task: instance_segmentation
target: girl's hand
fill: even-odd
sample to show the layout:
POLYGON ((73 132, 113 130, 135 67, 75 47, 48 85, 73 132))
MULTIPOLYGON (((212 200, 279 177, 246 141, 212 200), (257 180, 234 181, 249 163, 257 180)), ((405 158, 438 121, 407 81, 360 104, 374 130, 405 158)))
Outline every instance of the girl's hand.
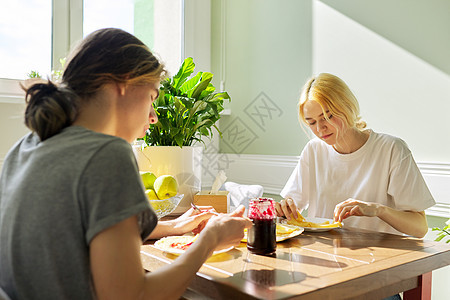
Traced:
POLYGON ((199 233, 205 226, 209 219, 218 213, 215 210, 212 206, 199 206, 202 212, 199 212, 192 208, 191 208, 186 212, 179 217, 173 220, 174 230, 182 234, 189 232, 193 232, 195 234, 199 233))
POLYGON ((354 199, 350 198, 336 205, 334 212, 334 221, 343 222, 341 221, 351 216, 362 216, 373 217, 378 216, 382 207, 380 204, 361 201, 354 199))
POLYGON ((292 198, 288 198, 280 201, 281 202, 276 202, 275 206, 278 218, 279 217, 286 217, 289 221, 293 215, 296 220, 298 216, 297 210, 297 206, 292 198))
MULTIPOLYGON (((211 206, 197 206, 197 208, 199 208, 201 212, 207 212, 215 214, 213 215, 218 215, 217 211, 211 206)), ((191 231, 195 234, 198 234, 203 230, 207 223, 208 223, 209 219, 205 220, 204 220, 194 229, 191 231)), ((199 211, 194 208, 194 210, 196 213, 200 213, 199 211)))
POLYGON ((200 214, 204 212, 216 212, 214 208, 211 206, 198 206, 198 208, 202 211, 201 213, 196 210, 192 207, 182 215, 175 219, 176 220, 180 221, 196 215, 200 214))
POLYGON ((215 249, 217 250, 224 249, 229 247, 238 245, 244 236, 244 229, 249 228, 253 225, 252 221, 246 217, 243 216, 245 209, 245 207, 241 205, 232 213, 228 214, 222 214, 212 217, 208 222, 202 234, 203 235, 207 235, 211 242, 216 245, 215 249))

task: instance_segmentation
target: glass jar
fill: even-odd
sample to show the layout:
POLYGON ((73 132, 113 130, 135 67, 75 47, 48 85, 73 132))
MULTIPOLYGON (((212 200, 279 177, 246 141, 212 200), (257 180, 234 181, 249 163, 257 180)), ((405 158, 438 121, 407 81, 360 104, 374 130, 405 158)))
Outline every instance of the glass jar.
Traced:
POLYGON ((253 226, 248 230, 247 243, 247 248, 251 253, 265 255, 273 254, 276 250, 276 218, 275 201, 270 198, 255 198, 250 200, 249 204, 248 217, 253 221, 253 226))

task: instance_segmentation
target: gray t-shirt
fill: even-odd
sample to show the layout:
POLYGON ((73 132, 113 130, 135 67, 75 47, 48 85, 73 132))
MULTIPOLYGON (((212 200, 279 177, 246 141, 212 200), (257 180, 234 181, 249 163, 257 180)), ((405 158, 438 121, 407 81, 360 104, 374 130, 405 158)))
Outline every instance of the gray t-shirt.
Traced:
POLYGON ((72 126, 65 129, 59 134, 41 142, 34 133, 27 135, 12 148, 5 159, 0 179, 0 286, 14 299, 96 299, 91 276, 89 258, 89 244, 96 234, 129 217, 137 214, 141 229, 141 236, 144 240, 156 226, 157 219, 147 200, 131 146, 123 139, 90 131, 82 127, 72 126))

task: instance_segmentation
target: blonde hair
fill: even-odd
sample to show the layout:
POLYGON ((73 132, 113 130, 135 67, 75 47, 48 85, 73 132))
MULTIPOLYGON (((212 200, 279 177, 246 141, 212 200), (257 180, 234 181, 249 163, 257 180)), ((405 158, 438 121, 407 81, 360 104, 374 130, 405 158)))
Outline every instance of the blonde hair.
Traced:
POLYGON ((307 124, 304 114, 303 109, 304 106, 307 101, 316 101, 322 108, 325 118, 328 119, 327 109, 331 115, 335 116, 343 120, 348 127, 355 127, 360 130, 365 128, 367 124, 361 119, 358 101, 350 89, 344 81, 337 76, 327 73, 320 73, 320 74, 309 79, 304 86, 302 90, 298 105, 299 113, 299 119, 307 124))

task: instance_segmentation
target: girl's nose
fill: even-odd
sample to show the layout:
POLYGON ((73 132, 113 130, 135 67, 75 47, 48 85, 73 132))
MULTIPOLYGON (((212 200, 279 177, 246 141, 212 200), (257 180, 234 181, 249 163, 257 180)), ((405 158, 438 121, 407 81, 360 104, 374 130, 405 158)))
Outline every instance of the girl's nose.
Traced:
POLYGON ((318 120, 316 129, 318 132, 322 130, 326 127, 326 123, 321 121, 319 121, 318 120))
POLYGON ((149 116, 149 122, 150 124, 154 124, 158 122, 158 118, 154 109, 152 105, 149 116))

